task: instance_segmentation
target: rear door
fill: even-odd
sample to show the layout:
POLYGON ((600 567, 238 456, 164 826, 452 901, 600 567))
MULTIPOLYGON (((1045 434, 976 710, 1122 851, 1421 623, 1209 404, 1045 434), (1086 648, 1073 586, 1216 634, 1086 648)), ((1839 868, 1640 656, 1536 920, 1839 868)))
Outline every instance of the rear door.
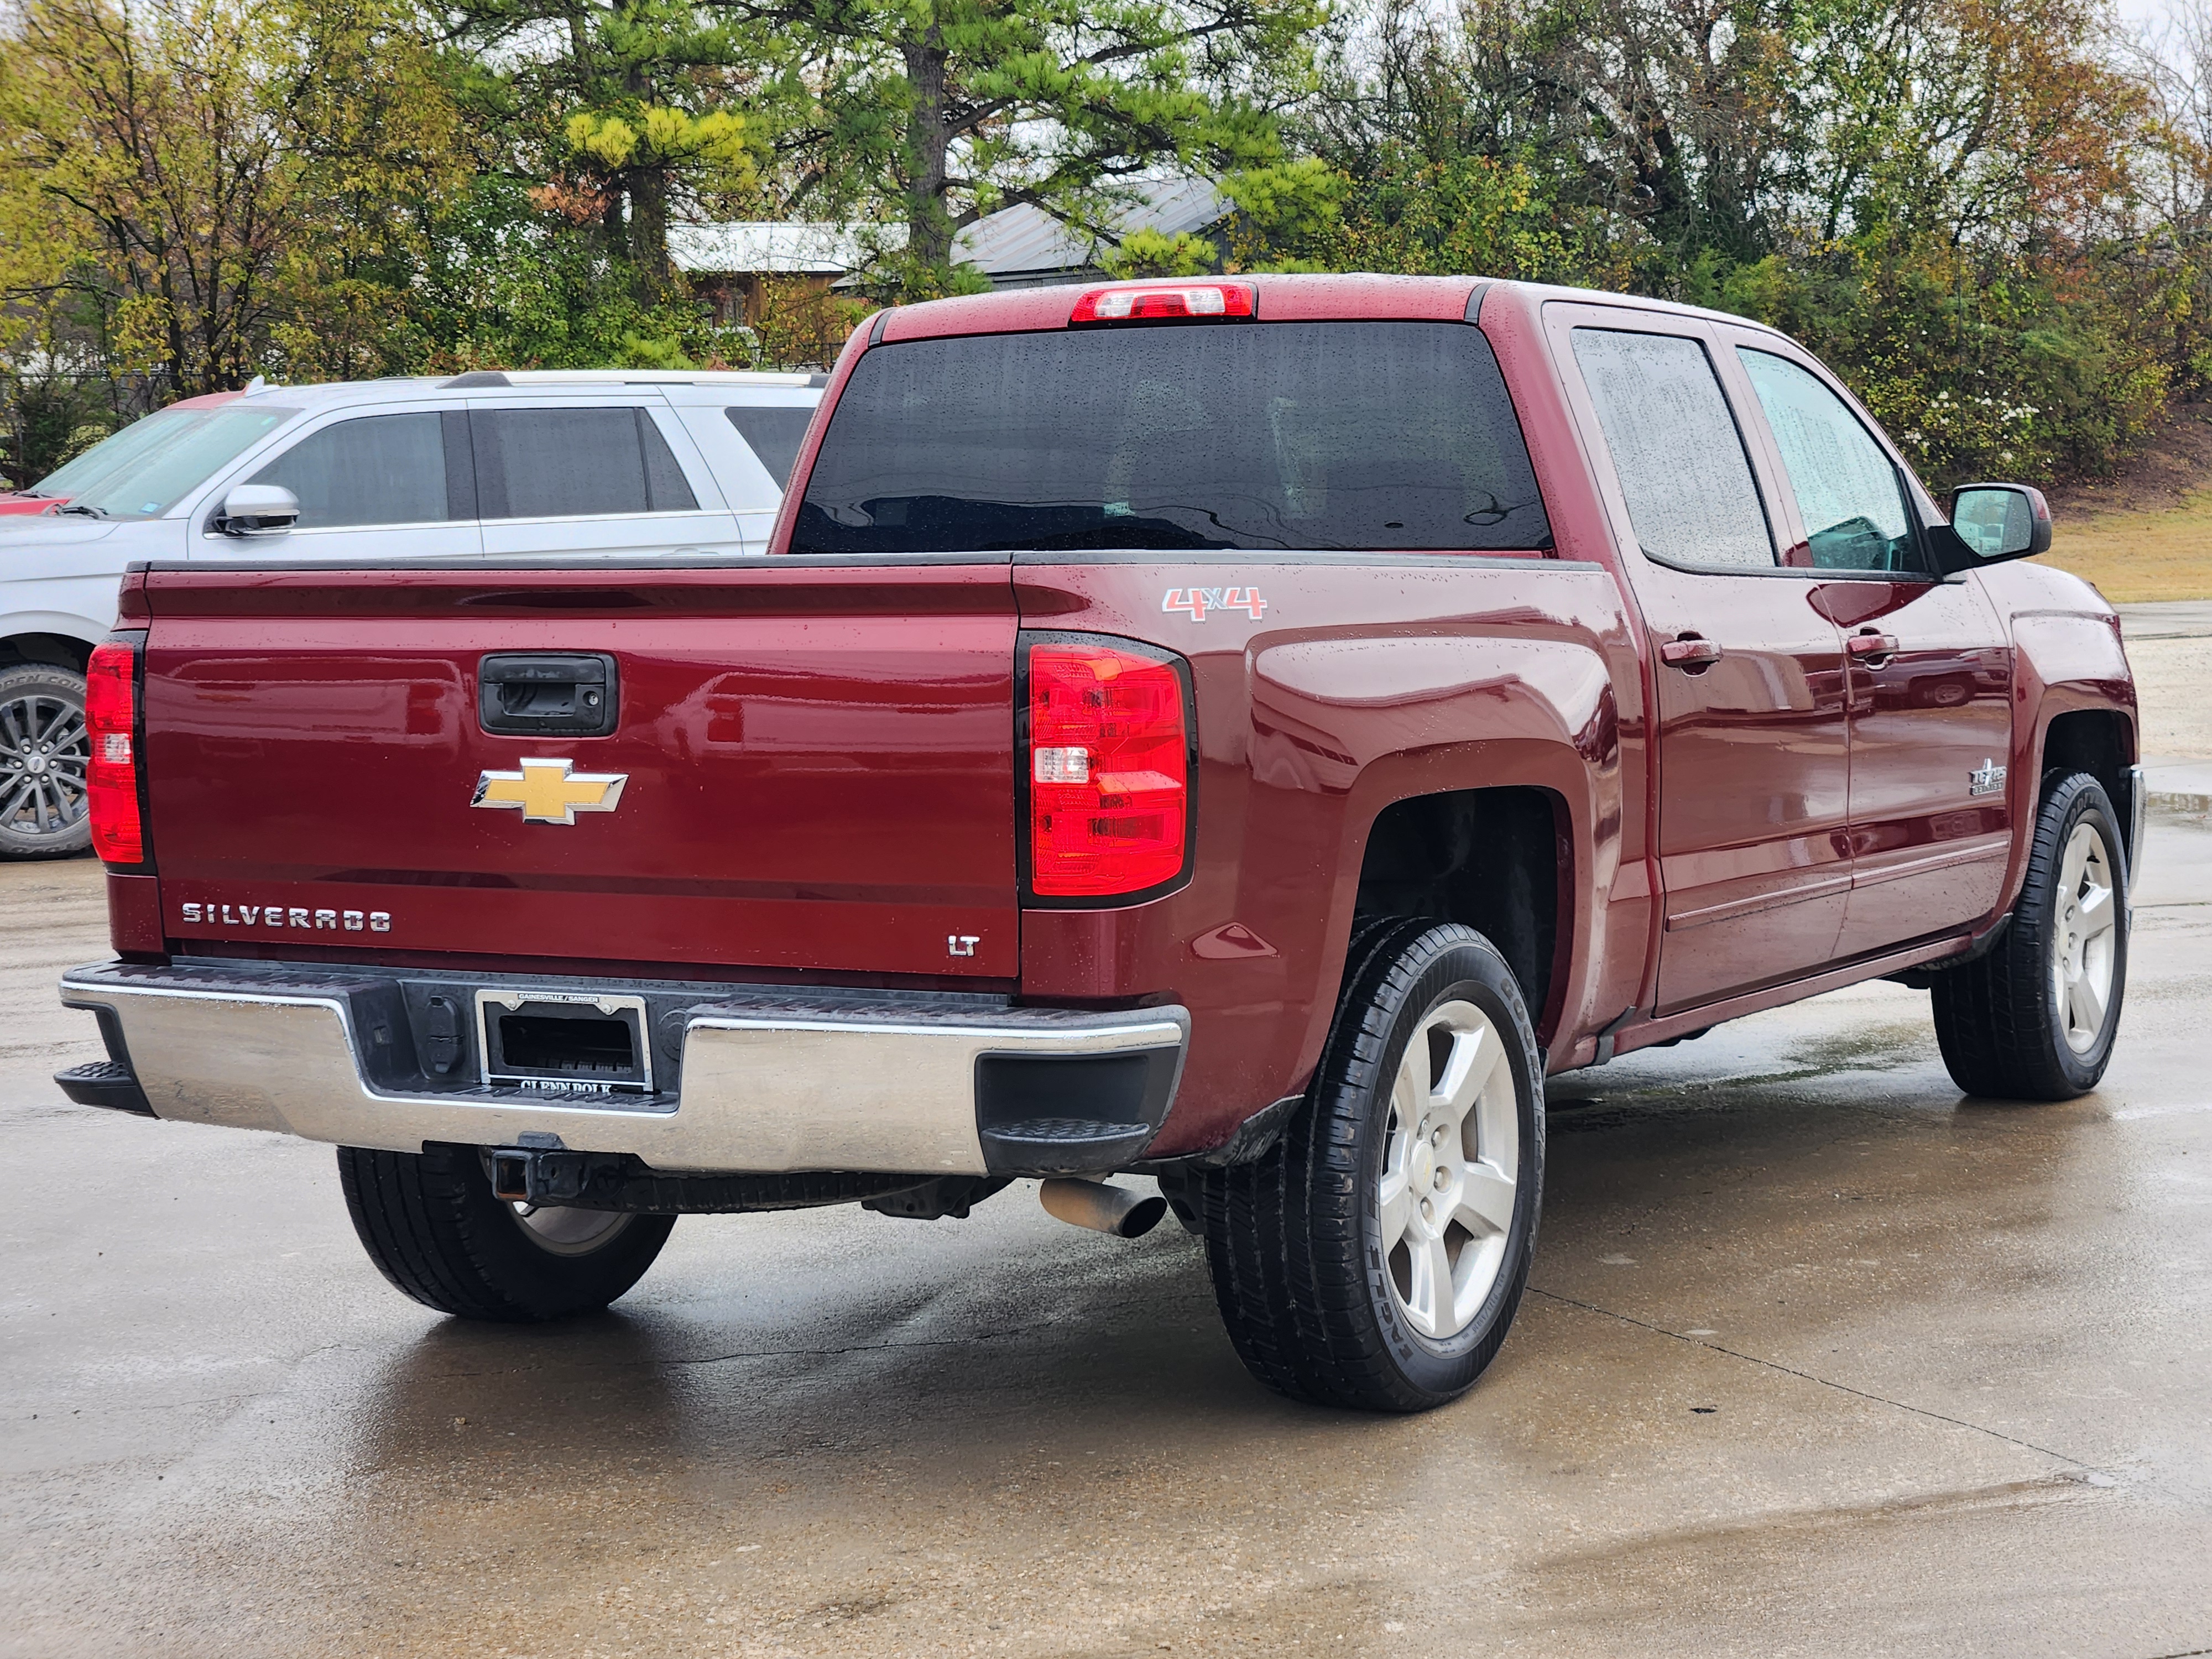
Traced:
POLYGON ((708 968, 965 979, 1018 974, 1013 744, 1014 611, 1007 562, 952 558, 828 564, 804 559, 677 570, 586 566, 502 571, 155 573, 146 667, 147 773, 171 935, 294 959, 324 947, 580 971, 614 963, 688 978, 708 968), (507 735, 488 730, 481 693, 488 657, 575 661, 598 653, 612 661, 617 724, 607 736, 507 735))
POLYGON ((735 518, 696 444, 659 396, 584 395, 471 399, 476 481, 487 555, 738 554, 743 548, 735 518))
POLYGON ((1816 605, 1813 584, 1782 567, 1775 538, 1771 474, 1735 422, 1718 343, 1702 322, 1621 307, 1553 305, 1546 316, 1626 556, 1648 634, 1656 684, 1660 848, 1666 916, 1658 977, 1658 1011, 1668 1012, 1814 971, 1833 957, 1850 890, 1849 763, 1841 630, 1816 605))
POLYGON ((1789 486, 1785 505, 1798 556, 1821 576, 1822 608, 1848 635, 1853 885, 1838 954, 1853 957, 1957 927, 1989 914, 1998 902, 2012 842, 2004 769, 2010 748, 2012 658, 2002 620, 1973 578, 1942 582, 1927 570, 1901 465, 1814 362, 1771 337, 1724 330, 1752 386, 1789 486))

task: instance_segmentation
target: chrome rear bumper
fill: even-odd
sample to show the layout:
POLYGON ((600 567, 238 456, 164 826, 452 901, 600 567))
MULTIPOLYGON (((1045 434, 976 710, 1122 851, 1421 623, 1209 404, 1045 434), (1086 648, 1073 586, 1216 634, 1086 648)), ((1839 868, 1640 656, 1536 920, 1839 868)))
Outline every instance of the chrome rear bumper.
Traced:
MULTIPOLYGON (((377 970, 200 961, 155 968, 112 963, 71 970, 60 984, 64 1005, 96 1012, 111 1050, 157 1117, 285 1133, 341 1145, 414 1152, 428 1140, 485 1146, 556 1144, 571 1150, 634 1154, 657 1170, 742 1173, 812 1171, 1000 1175, 1110 1170, 1136 1161, 1170 1107, 1188 1044, 1189 1016, 1181 1006, 1109 1012, 1015 1007, 989 996, 815 992, 791 988, 653 985, 653 1028, 679 1062, 672 1087, 630 1095, 430 1079, 421 1066, 405 977, 377 970)), ((623 982, 483 975, 446 986, 638 993, 623 982)))

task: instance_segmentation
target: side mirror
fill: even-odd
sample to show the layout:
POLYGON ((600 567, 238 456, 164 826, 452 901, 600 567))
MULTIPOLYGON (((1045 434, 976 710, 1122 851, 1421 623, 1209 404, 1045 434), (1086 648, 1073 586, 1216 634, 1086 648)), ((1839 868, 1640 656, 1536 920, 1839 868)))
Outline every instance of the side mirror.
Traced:
POLYGON ((1960 487, 1952 493, 1948 532, 1934 538, 1937 560, 1948 574, 1990 563, 2037 556, 2048 550, 2051 544, 2052 528, 2050 509, 2041 492, 2028 486, 2003 483, 1977 483, 1960 487))
POLYGON ((276 485, 246 483, 234 487, 226 496, 217 527, 226 536, 239 537, 266 536, 288 532, 295 525, 301 511, 296 496, 290 489, 276 485))

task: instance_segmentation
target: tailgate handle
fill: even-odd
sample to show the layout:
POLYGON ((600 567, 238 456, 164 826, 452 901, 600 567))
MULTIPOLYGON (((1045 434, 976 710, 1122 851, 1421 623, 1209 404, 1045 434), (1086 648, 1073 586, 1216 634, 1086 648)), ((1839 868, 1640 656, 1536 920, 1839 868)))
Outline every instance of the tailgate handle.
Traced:
POLYGON ((604 736, 615 731, 618 712, 618 684, 615 657, 601 653, 512 653, 485 655, 479 661, 479 716, 483 730, 490 734, 517 736, 604 736))

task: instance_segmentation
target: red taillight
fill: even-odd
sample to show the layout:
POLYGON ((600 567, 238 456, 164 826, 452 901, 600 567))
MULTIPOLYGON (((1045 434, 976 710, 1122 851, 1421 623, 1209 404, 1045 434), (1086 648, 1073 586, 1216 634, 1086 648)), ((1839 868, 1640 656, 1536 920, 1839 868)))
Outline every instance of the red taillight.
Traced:
POLYGON ((1103 288, 1085 291, 1077 301, 1069 318, 1071 325, 1178 319, 1196 319, 1255 317, 1257 292, 1250 283, 1227 282, 1174 282, 1103 288))
POLYGON ((137 652, 131 644, 110 641, 94 647, 87 672, 87 722, 91 753, 87 781, 94 848, 106 863, 134 866, 144 863, 144 842, 139 799, 137 759, 138 732, 136 678, 137 652))
POLYGON ((1190 804, 1190 732, 1183 678, 1174 664, 1104 643, 1039 641, 1030 647, 1028 663, 1030 888, 1037 896, 1060 897, 1106 896, 1141 892, 1174 880, 1185 868, 1190 804))

